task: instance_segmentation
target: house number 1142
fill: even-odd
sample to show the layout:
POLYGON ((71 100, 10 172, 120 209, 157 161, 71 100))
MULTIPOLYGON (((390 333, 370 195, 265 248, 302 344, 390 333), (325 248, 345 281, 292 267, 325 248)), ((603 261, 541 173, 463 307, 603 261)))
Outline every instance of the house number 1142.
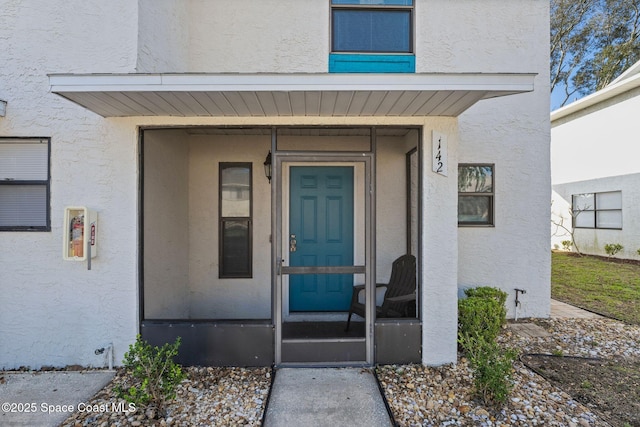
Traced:
POLYGON ((443 176, 447 176, 447 137, 443 134, 433 130, 432 137, 432 149, 433 155, 432 162, 433 160, 432 168, 433 172, 443 175, 443 176))

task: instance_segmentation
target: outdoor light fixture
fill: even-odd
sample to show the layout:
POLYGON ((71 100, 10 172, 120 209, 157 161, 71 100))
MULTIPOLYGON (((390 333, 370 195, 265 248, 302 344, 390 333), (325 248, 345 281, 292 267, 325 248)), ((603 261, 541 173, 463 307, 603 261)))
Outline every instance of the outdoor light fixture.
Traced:
POLYGON ((272 175, 272 155, 270 150, 264 162, 264 166, 265 174, 270 184, 271 181, 272 175))
POLYGON ((0 117, 5 117, 6 113, 7 102, 3 100, 0 99, 0 117))

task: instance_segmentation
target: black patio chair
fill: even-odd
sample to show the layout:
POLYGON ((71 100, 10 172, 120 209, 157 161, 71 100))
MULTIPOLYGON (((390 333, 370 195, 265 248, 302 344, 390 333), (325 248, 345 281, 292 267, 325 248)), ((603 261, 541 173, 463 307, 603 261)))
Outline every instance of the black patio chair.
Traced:
MULTIPOLYGON (((416 296, 416 258, 412 255, 402 255, 393 262, 391 276, 388 284, 376 284, 376 288, 386 286, 383 302, 381 306, 376 306, 376 317, 408 317, 411 310, 411 305, 415 304, 416 296)), ((348 331, 350 324, 351 318, 354 313, 365 318, 365 304, 358 302, 358 295, 360 291, 365 289, 365 285, 358 285, 353 287, 353 290, 347 323, 345 330, 348 331)))

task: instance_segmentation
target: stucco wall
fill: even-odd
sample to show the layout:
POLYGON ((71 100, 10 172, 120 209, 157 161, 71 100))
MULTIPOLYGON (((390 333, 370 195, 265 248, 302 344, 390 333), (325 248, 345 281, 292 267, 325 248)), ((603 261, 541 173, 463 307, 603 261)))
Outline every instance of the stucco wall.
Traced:
POLYGON ((549 249, 551 184, 550 180, 548 44, 548 3, 540 1, 522 1, 509 2, 499 1, 477 2, 444 2, 451 8, 458 8, 462 27, 469 29, 454 48, 469 55, 456 55, 456 62, 469 60, 469 65, 459 71, 469 71, 474 65, 489 70, 508 69, 512 71, 533 70, 537 73, 534 92, 480 102, 459 117, 459 163, 495 163, 495 227, 460 227, 459 232, 459 287, 463 288, 484 285, 498 287, 508 292, 507 308, 509 318, 514 316, 515 288, 527 289, 527 294, 521 298, 522 304, 518 310, 518 317, 547 317, 550 311, 550 256, 549 249))
POLYGON ((194 0, 190 2, 189 40, 190 44, 190 70, 194 72, 280 72, 284 70, 288 72, 326 72, 328 68, 329 30, 329 3, 324 1, 306 0, 260 0, 209 1, 194 0))
POLYGON ((136 61, 137 11, 135 2, 120 0, 109 2, 91 2, 34 0, 29 2, 8 1, 2 2, 0 33, 0 98, 8 102, 6 116, 0 119, 0 136, 51 136, 51 232, 0 232, 0 369, 27 366, 37 368, 44 364, 58 366, 73 364, 105 366, 105 355, 96 356, 93 351, 113 342, 116 361, 120 361, 129 344, 134 340, 137 328, 137 156, 137 138, 135 127, 122 120, 105 120, 50 93, 47 73, 66 72, 132 72, 136 61), (97 211, 99 218, 99 256, 93 259, 91 272, 83 262, 63 261, 61 252, 64 206, 86 206, 97 211))
POLYGON ((551 131, 552 144, 551 149, 552 181, 554 185, 611 176, 631 174, 640 172, 640 162, 638 162, 637 139, 637 113, 640 109, 640 90, 636 90, 632 93, 613 99, 605 105, 598 105, 578 114, 563 119, 553 124, 551 131))
POLYGON ((422 152, 423 171, 422 182, 422 209, 421 217, 423 234, 419 262, 422 266, 421 285, 422 296, 421 309, 423 326, 422 335, 422 359, 424 364, 433 365, 455 362, 457 355, 457 298, 459 246, 457 219, 457 165, 459 157, 459 147, 458 120, 454 118, 431 118, 426 120, 423 132, 424 144, 422 152), (445 159, 448 164, 448 173, 445 177, 432 171, 432 135, 434 130, 447 136, 448 148, 445 159))
MULTIPOLYGON (((554 185, 554 190, 568 206, 571 206, 572 195, 597 192, 622 191, 622 230, 576 228, 574 232, 574 237, 581 253, 607 256, 604 245, 619 243, 625 248, 616 255, 616 258, 635 259, 640 259, 638 252, 640 248, 640 173, 632 174, 554 185)), ((571 224, 571 219, 567 218, 568 224, 571 224)))
POLYGON ((190 318, 271 319, 270 244, 270 186, 264 174, 263 162, 270 148, 270 135, 264 136, 193 136, 191 140, 190 169, 189 225, 190 245, 190 318), (218 240, 218 197, 219 161, 234 162, 251 162, 253 175, 253 279, 219 279, 218 240))
POLYGON ((546 72, 538 52, 544 49, 548 50, 544 39, 548 37, 549 2, 525 0, 460 0, 456 1, 444 0, 416 0, 416 72, 435 72, 445 70, 449 72, 502 72, 507 71, 546 72))
POLYGON ((145 285, 144 314, 145 319, 170 319, 189 318, 189 262, 190 258, 189 231, 189 137, 185 131, 154 131, 145 131, 144 136, 143 168, 144 176, 143 195, 144 235, 144 281, 145 285))
POLYGON ((138 20, 139 31, 137 35, 138 39, 138 54, 136 71, 142 73, 165 72, 184 72, 189 71, 189 40, 188 9, 189 1, 173 0, 138 0, 139 9, 138 20))

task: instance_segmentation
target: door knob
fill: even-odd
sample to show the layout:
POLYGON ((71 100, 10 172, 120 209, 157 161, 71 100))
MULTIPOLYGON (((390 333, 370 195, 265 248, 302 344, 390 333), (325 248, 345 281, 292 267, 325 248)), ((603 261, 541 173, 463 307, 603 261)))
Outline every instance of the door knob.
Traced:
POLYGON ((295 252, 297 249, 297 242, 295 234, 291 234, 290 237, 290 252, 295 252))

